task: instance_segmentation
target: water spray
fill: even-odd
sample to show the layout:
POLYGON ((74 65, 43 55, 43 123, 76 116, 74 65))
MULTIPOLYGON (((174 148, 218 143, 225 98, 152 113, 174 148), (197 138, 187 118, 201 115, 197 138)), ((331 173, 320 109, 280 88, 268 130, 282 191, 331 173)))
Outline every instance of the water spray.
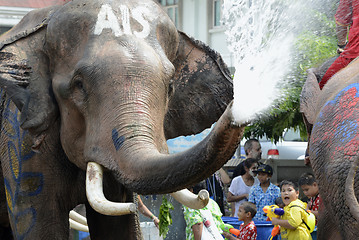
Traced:
POLYGON ((277 87, 279 82, 283 79, 290 69, 291 55, 292 48, 295 41, 295 36, 296 26, 293 19, 295 11, 299 9, 295 6, 298 1, 274 0, 225 0, 223 8, 223 20, 224 24, 227 28, 226 32, 228 47, 233 55, 235 63, 234 86, 234 95, 233 114, 237 123, 242 123, 251 121, 269 109, 272 105, 274 100, 281 96, 277 87))

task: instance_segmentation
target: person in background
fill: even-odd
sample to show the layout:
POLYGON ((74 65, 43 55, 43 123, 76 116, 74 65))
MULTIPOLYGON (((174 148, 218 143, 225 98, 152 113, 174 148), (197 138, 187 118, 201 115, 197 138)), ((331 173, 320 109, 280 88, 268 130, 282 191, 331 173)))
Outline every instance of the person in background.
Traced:
POLYGON ((257 159, 247 158, 249 159, 244 160, 238 176, 232 180, 229 190, 227 198, 227 201, 231 203, 233 202, 234 204, 234 208, 232 208, 232 216, 236 217, 238 212, 239 205, 243 202, 248 201, 248 197, 250 190, 252 186, 259 183, 258 179, 255 177, 253 171, 257 169, 257 159))
POLYGON ((311 173, 305 173, 300 176, 298 183, 301 188, 303 192, 309 199, 309 201, 307 205, 307 210, 310 210, 316 217, 317 220, 319 216, 319 208, 321 204, 321 200, 319 194, 319 187, 316 181, 315 176, 311 173))
POLYGON ((138 208, 139 212, 143 214, 145 216, 151 219, 154 223, 157 228, 159 228, 159 219, 144 205, 139 195, 138 196, 138 208))
POLYGON ((329 79, 336 73, 340 70, 345 67, 354 59, 359 56, 359 1, 347 0, 340 0, 340 2, 335 15, 336 27, 336 33, 338 40, 338 47, 337 51, 340 55, 332 64, 328 69, 319 84, 321 90, 329 79), (348 42, 347 39, 347 34, 348 36, 348 42))
POLYGON ((224 189, 225 185, 230 184, 231 180, 227 173, 226 172, 223 168, 220 168, 219 170, 215 172, 212 176, 206 179, 206 183, 207 189, 212 199, 217 202, 223 215, 224 216, 225 216, 225 212, 224 203, 225 198, 224 189))
MULTIPOLYGON (((261 146, 258 140, 256 139, 250 139, 246 141, 244 145, 244 150, 246 155, 246 159, 250 158, 252 159, 256 159, 258 163, 261 158, 262 154, 261 146)), ((240 173, 242 170, 243 160, 241 163, 237 165, 237 166, 234 170, 232 177, 232 179, 233 179, 241 174, 240 173)))
POLYGON ((294 183, 290 181, 285 180, 280 183, 281 197, 285 206, 284 209, 284 215, 279 218, 272 217, 272 225, 280 225, 281 233, 281 238, 287 240, 312 240, 311 235, 305 223, 307 214, 305 209, 307 205, 298 199, 299 195, 299 190, 298 186, 294 183))
MULTIPOLYGON (((194 209, 189 208, 183 205, 183 209, 184 217, 186 224, 186 240, 200 240, 206 238, 202 238, 202 234, 206 225, 204 224, 203 213, 200 212, 203 210, 209 210, 212 216, 213 222, 213 226, 215 226, 220 235, 222 232, 220 225, 223 224, 222 218, 222 214, 218 205, 215 201, 210 198, 207 206, 200 210, 194 209)), ((188 189, 195 194, 198 194, 200 190, 205 189, 205 182, 201 182, 188 189)))
POLYGON ((238 216, 238 220, 244 222, 240 225, 239 229, 240 233, 237 238, 235 237, 231 234, 227 232, 223 232, 222 235, 229 240, 256 240, 257 238, 257 229, 253 219, 257 212, 257 208, 256 207, 253 203, 247 202, 243 202, 239 207, 238 216))
POLYGON ((252 187, 249 194, 248 201, 254 203, 258 210, 257 215, 252 219, 255 221, 266 221, 267 217, 262 209, 266 206, 275 204, 275 200, 281 195, 279 187, 275 185, 270 182, 273 172, 272 166, 264 164, 259 166, 257 170, 252 172, 257 173, 257 177, 260 183, 260 184, 252 187))

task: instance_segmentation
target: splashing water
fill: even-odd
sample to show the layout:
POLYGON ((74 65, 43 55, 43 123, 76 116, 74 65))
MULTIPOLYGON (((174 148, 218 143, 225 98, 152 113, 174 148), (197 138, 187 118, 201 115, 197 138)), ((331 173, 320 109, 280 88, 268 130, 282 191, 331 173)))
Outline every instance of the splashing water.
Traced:
POLYGON ((224 24, 227 28, 226 33, 227 37, 228 47, 234 56, 235 66, 236 71, 234 75, 234 95, 233 114, 236 122, 240 124, 252 120, 259 115, 270 108, 274 100, 281 97, 277 87, 278 84, 288 72, 290 68, 291 56, 291 50, 294 43, 296 33, 298 30, 298 24, 295 20, 301 5, 300 1, 292 0, 288 1, 284 0, 225 0, 223 8, 223 18, 224 24))

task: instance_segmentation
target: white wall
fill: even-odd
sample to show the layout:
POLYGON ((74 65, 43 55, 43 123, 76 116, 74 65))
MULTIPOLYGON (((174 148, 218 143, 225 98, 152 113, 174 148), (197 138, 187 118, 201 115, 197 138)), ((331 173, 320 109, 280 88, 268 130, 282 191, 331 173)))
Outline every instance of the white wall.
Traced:
POLYGON ((182 2, 180 11, 182 23, 182 31, 195 38, 204 42, 208 43, 208 16, 207 12, 208 0, 183 0, 182 2))
POLYGON ((233 60, 229 51, 226 44, 225 27, 219 27, 213 28, 213 12, 212 8, 213 0, 183 0, 180 4, 180 16, 181 26, 182 26, 180 30, 195 38, 204 42, 212 48, 220 53, 222 57, 228 66, 229 67, 233 67, 233 60))
POLYGON ((30 8, 27 8, 11 7, 0 6, 0 26, 11 27, 17 24, 22 18, 25 15, 30 11, 34 9, 30 8))

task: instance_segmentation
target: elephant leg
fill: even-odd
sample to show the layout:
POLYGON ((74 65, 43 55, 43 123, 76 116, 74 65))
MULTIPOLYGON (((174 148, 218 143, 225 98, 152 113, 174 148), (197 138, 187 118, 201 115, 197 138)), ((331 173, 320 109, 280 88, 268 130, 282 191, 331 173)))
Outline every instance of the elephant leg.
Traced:
MULTIPOLYGON (((70 170, 65 174, 59 174, 59 168, 55 168, 55 164, 50 166, 56 169, 56 172, 50 171, 46 172, 37 168, 36 171, 25 166, 21 169, 26 173, 19 182, 14 181, 12 174, 4 174, 6 192, 8 196, 7 201, 11 226, 13 233, 15 239, 30 240, 34 239, 39 240, 46 240, 50 239, 59 240, 68 239, 69 233, 69 211, 75 206, 78 199, 77 193, 82 193, 85 197, 85 190, 77 187, 76 186, 77 179, 72 175, 70 170)), ((84 186, 84 172, 81 181, 84 186)), ((31 160, 36 164, 36 159, 31 160)))
MULTIPOLYGON (((86 215, 87 221, 89 228, 91 240, 104 240, 102 239, 111 240, 119 239, 138 240, 143 239, 139 223, 139 218, 138 214, 131 214, 119 216, 109 216, 103 215, 97 212, 86 202, 86 215)), ((104 193, 107 199, 112 201, 123 202, 133 202, 137 201, 137 199, 132 192, 126 189, 121 185, 118 184, 113 177, 108 174, 104 173, 104 193)))
MULTIPOLYGON (((77 201, 85 201, 85 198, 79 200, 80 193, 85 196, 85 172, 81 173, 73 164, 69 163, 61 149, 52 149, 46 153, 45 149, 41 149, 39 154, 32 152, 30 147, 26 150, 26 146, 31 146, 27 140, 22 142, 11 139, 4 139, 8 143, 2 151, 3 155, 1 156, 7 207, 11 226, 13 233, 15 239, 28 240, 68 239, 69 231, 69 211, 75 207, 77 201), (78 182, 82 182, 82 190, 77 183, 78 182)), ((46 147, 54 145, 50 141, 44 144, 46 147)), ((18 136, 24 136, 22 133, 18 136)))
MULTIPOLYGON (((356 220, 350 208, 350 205, 353 204, 352 200, 347 193, 349 185, 345 184, 348 178, 351 178, 349 170, 353 162, 346 159, 346 161, 333 161, 325 168, 327 172, 325 173, 327 181, 320 181, 327 186, 328 191, 323 192, 323 200, 325 205, 328 210, 327 217, 333 222, 333 226, 330 229, 339 229, 337 230, 340 234, 342 239, 351 239, 356 237, 359 230, 359 225, 356 220)), ((355 185, 351 186, 355 189, 355 185)), ((327 226, 326 229, 329 229, 327 226)))
POLYGON ((332 221, 334 220, 330 217, 330 213, 324 209, 321 211, 320 219, 318 221, 317 230, 318 228, 317 235, 317 239, 320 240, 340 240, 342 239, 337 225, 332 221))
MULTIPOLYGON (((318 239, 352 239, 357 234, 359 227, 354 217, 350 211, 348 197, 346 193, 346 185, 344 184, 349 176, 349 168, 352 163, 349 161, 331 161, 326 165, 318 166, 315 161, 312 169, 318 174, 316 175, 317 179, 320 183, 320 192, 323 203, 323 209, 318 224, 318 239)), ((354 182, 358 181, 358 177, 356 177, 354 182)), ((359 187, 354 185, 354 189, 359 187)))
MULTIPOLYGON (((26 171, 29 175, 28 179, 24 179, 28 177, 18 175, 16 180, 10 170, 8 173, 4 174, 6 194, 7 194, 7 204, 9 211, 9 216, 12 230, 15 239, 37 239, 41 240, 50 239, 66 239, 69 233, 68 212, 61 211, 62 207, 58 199, 61 195, 56 190, 56 186, 49 182, 59 182, 59 180, 49 179, 45 173, 40 171, 26 171)), ((30 170, 26 168, 22 168, 22 170, 30 170)))
POLYGON ((11 240, 13 239, 12 232, 10 225, 7 209, 6 199, 4 185, 4 181, 2 173, 1 164, 0 167, 0 239, 3 240, 11 240))

